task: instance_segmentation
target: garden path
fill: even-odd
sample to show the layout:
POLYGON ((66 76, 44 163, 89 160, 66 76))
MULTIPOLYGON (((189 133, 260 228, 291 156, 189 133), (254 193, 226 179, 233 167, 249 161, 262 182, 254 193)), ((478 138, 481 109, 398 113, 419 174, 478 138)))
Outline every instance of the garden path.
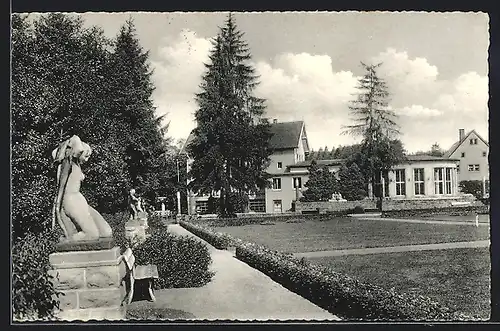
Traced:
POLYGON ((210 252, 212 259, 211 268, 215 275, 211 282, 199 288, 189 288, 167 289, 155 291, 156 302, 141 301, 130 304, 136 308, 141 307, 154 309, 163 308, 184 312, 183 319, 198 320, 338 320, 340 319, 280 285, 264 274, 235 258, 233 252, 217 249, 175 223, 168 226, 168 231, 176 235, 185 235, 194 237, 206 244, 210 252))
MULTIPOLYGON (((375 220, 379 221, 400 222, 412 223, 435 224, 459 225, 467 225, 476 226, 475 221, 466 222, 462 221, 435 220, 410 219, 396 218, 391 218, 372 216, 362 216, 362 214, 357 215, 351 215, 351 217, 355 217, 361 220, 375 220)), ((480 221, 477 226, 490 226, 489 222, 480 221)))
POLYGON ((444 243, 432 244, 410 245, 386 247, 366 248, 323 251, 299 253, 295 253, 294 256, 299 257, 313 258, 318 257, 328 257, 350 255, 360 255, 369 254, 390 253, 416 251, 433 250, 452 249, 461 248, 476 248, 489 247, 490 243, 490 240, 480 240, 482 241, 458 242, 444 243))

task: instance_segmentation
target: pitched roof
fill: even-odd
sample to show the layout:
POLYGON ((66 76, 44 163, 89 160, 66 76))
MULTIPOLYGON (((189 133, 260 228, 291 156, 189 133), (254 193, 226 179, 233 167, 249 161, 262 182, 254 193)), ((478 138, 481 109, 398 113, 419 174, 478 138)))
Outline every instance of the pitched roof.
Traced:
MULTIPOLYGON (((294 148, 298 147, 300 136, 304 122, 302 121, 297 121, 293 122, 288 122, 272 123, 270 129, 272 136, 270 140, 270 147, 273 149, 283 149, 294 148)), ((187 146, 193 141, 194 137, 194 130, 192 130, 186 140, 179 153, 184 155, 187 151, 187 146)))
MULTIPOLYGON (((327 165, 325 166, 330 166, 341 165, 347 160, 343 159, 331 159, 329 160, 315 160, 317 164, 317 165, 322 166, 327 165)), ((311 164, 313 160, 305 160, 307 161, 303 161, 287 166, 291 168, 305 167, 309 167, 311 164)))
POLYGON ((442 156, 442 157, 427 155, 407 155, 406 157, 406 161, 410 162, 427 161, 458 161, 458 159, 451 159, 448 157, 442 156))
POLYGON ((286 122, 272 123, 270 130, 273 135, 270 140, 270 147, 273 149, 280 149, 297 148, 299 143, 300 136, 304 122, 302 121, 297 121, 293 122, 286 122))
POLYGON ((462 139, 454 143, 447 152, 444 153, 444 157, 445 157, 449 158, 464 141, 466 141, 469 136, 473 133, 482 141, 488 146, 489 146, 489 143, 485 140, 473 129, 474 130, 469 131, 462 139))

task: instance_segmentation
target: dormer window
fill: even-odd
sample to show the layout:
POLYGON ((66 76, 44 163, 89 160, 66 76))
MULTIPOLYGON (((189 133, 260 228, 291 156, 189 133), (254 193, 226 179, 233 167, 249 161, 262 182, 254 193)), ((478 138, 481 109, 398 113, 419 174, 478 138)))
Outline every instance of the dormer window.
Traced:
POLYGON ((282 162, 277 162, 277 167, 278 169, 282 169, 282 162))

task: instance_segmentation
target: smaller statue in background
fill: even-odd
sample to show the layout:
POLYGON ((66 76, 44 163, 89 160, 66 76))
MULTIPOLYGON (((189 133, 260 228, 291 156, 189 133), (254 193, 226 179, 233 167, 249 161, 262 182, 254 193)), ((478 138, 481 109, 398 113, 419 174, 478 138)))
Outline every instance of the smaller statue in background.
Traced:
POLYGON ((142 199, 136 194, 136 190, 132 188, 129 192, 129 205, 131 213, 131 218, 134 219, 138 217, 138 212, 144 212, 143 208, 142 207, 142 199))

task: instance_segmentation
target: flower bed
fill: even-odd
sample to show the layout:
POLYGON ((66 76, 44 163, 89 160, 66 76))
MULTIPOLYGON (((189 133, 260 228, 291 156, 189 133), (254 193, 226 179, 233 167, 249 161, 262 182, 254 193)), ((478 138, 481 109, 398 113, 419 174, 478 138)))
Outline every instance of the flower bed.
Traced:
POLYGON ((298 259, 289 254, 269 250, 258 245, 245 243, 239 244, 236 250, 236 257, 246 263, 264 273, 280 284, 334 314, 346 319, 383 320, 461 320, 469 318, 463 315, 455 313, 426 297, 407 294, 399 294, 392 290, 388 291, 374 285, 362 283, 357 280, 336 272, 330 269, 311 264, 304 259, 298 259))

